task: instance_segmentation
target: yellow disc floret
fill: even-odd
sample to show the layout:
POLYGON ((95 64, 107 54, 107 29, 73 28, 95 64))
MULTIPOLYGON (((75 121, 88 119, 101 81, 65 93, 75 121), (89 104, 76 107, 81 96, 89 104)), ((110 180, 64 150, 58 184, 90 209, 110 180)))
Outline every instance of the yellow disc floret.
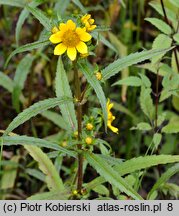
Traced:
POLYGON ((57 31, 58 29, 57 27, 52 29, 52 34, 49 39, 52 43, 57 44, 59 44, 55 47, 54 51, 54 55, 61 55, 67 51, 67 56, 73 61, 75 60, 77 55, 77 51, 82 54, 84 54, 88 53, 88 49, 86 44, 85 43, 92 39, 90 34, 86 32, 86 28, 84 28, 76 27, 76 25, 72 20, 68 20, 67 23, 61 23, 59 26, 59 31, 57 31))
POLYGON ((96 75, 96 78, 100 81, 102 78, 102 73, 100 72, 96 72, 95 77, 96 75))
POLYGON ((96 25, 94 25, 94 21, 95 23, 94 19, 92 19, 90 14, 88 14, 84 15, 81 19, 81 22, 84 24, 87 31, 93 31, 96 27, 96 25))
POLYGON ((92 130, 94 126, 92 125, 94 124, 88 123, 86 125, 86 129, 90 131, 92 130))
POLYGON ((92 144, 93 140, 91 137, 86 137, 85 141, 87 145, 88 143, 88 145, 92 144))
POLYGON ((111 111, 112 107, 113 107, 113 103, 110 103, 110 99, 108 99, 107 104, 107 110, 108 116, 107 125, 113 132, 118 134, 118 128, 117 128, 113 126, 112 127, 112 123, 115 119, 115 115, 114 117, 111 111))

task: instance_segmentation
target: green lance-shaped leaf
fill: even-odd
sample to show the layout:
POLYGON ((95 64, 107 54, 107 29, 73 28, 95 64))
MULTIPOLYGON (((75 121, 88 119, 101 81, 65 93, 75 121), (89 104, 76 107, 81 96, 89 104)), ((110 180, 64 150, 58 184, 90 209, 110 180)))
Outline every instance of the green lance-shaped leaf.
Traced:
POLYGON ((93 166, 94 170, 95 168, 97 172, 109 182, 113 185, 117 187, 121 192, 125 192, 128 196, 130 196, 135 199, 140 200, 143 198, 129 185, 128 184, 109 164, 104 160, 98 156, 94 154, 91 154, 86 152, 85 155, 85 157, 91 166, 93 166))
MULTIPOLYGON (((2 189, 6 189, 13 188, 14 186, 17 174, 17 170, 18 166, 15 167, 13 164, 9 164, 4 167, 3 172, 1 179, 1 183, 0 188, 2 189)), ((18 164, 19 160, 20 160, 20 156, 19 156, 16 155, 11 158, 10 162, 14 162, 14 163, 18 164)))
POLYGON ((137 87, 142 85, 142 83, 141 79, 135 76, 130 76, 128 77, 118 81, 112 85, 123 85, 132 86, 136 86, 137 87))
POLYGON ((95 38, 95 39, 100 41, 106 46, 118 54, 118 52, 116 48, 107 40, 106 39, 103 35, 95 31, 90 34, 95 38))
POLYGON ((130 128, 132 129, 130 130, 135 130, 148 131, 152 129, 151 125, 149 123, 143 122, 138 123, 135 127, 130 128))
POLYGON ((173 37, 175 41, 179 44, 179 33, 176 33, 173 37))
MULTIPOLYGON (((168 36, 164 34, 159 34, 155 39, 152 45, 153 50, 154 49, 157 49, 170 48, 170 47, 172 44, 172 39, 168 36)), ((152 59, 152 64, 154 64, 158 61, 165 55, 167 51, 166 49, 166 52, 164 52, 156 56, 153 56, 152 59)))
POLYGON ((26 6, 26 9, 35 16, 36 20, 37 18, 41 24, 49 31, 51 31, 52 27, 52 25, 49 18, 46 16, 45 15, 40 9, 34 8, 30 6, 26 6))
POLYGON ((72 0, 73 3, 80 8, 80 9, 84 14, 88 12, 87 11, 86 9, 79 0, 72 0))
POLYGON ((107 131, 107 119, 108 113, 107 115, 106 99, 102 88, 99 81, 97 80, 95 75, 85 63, 79 62, 81 63, 78 63, 80 70, 84 75, 94 90, 98 98, 102 108, 104 118, 105 128, 107 131))
POLYGON ((76 157, 76 153, 75 152, 62 147, 57 144, 50 141, 45 140, 43 139, 37 138, 26 136, 21 136, 15 135, 17 136, 4 136, 0 138, 0 141, 3 141, 3 145, 7 146, 18 145, 30 145, 35 146, 52 149, 68 155, 74 157, 76 157))
POLYGON ((151 156, 146 156, 142 157, 134 158, 130 160, 128 160, 124 162, 119 165, 117 165, 113 168, 117 171, 122 175, 123 175, 134 172, 139 170, 148 168, 152 166, 155 166, 159 164, 163 164, 179 162, 179 155, 163 155, 155 156, 157 155, 153 155, 151 156))
POLYGON ((158 147, 162 139, 162 135, 158 133, 155 133, 153 137, 153 142, 156 150, 157 148, 158 150, 158 147))
MULTIPOLYGON (((167 18, 172 21, 172 24, 176 30, 178 24, 177 17, 177 15, 175 11, 166 7, 166 3, 165 5, 165 11, 167 15, 167 18)), ((156 1, 152 1, 148 4, 151 6, 152 6, 152 8, 158 12, 158 13, 164 17, 165 16, 163 10, 161 3, 156 1)))
POLYGON ((179 8, 179 0, 170 0, 171 3, 175 6, 179 8))
POLYGON ((45 111, 42 113, 40 113, 41 115, 51 121, 56 125, 59 127, 64 129, 67 130, 67 126, 65 122, 64 121, 63 117, 55 112, 51 111, 47 111, 49 110, 45 111))
POLYGON ((143 61, 149 59, 150 59, 155 56, 165 53, 170 50, 174 48, 172 47, 167 49, 153 50, 153 49, 148 51, 144 51, 131 54, 127 56, 121 58, 108 65, 108 66, 101 71, 103 76, 103 79, 106 80, 115 75, 120 71, 124 69, 125 68, 143 61))
POLYGON ((25 4, 28 2, 25 0, 0 0, 0 6, 1 4, 6 5, 18 7, 25 7, 25 4))
POLYGON ((7 75, 0 71, 0 86, 1 86, 6 89, 11 93, 12 93, 14 84, 13 82, 14 81, 10 79, 7 75))
POLYGON ((12 99, 13 105, 17 112, 19 112, 20 108, 20 96, 24 87, 25 82, 28 74, 30 70, 30 68, 34 59, 34 57, 30 55, 26 55, 20 62, 18 66, 17 67, 14 78, 14 87, 12 95, 12 99))
MULTIPOLYGON (((62 96, 71 97, 72 99, 72 94, 68 80, 61 57, 59 57, 57 65, 56 78, 55 82, 56 94, 57 97, 64 97, 62 96)), ((75 131, 77 128, 77 123, 75 111, 74 104, 75 103, 71 102, 67 104, 59 104, 59 106, 61 110, 62 115, 69 131, 71 130, 75 131)))
POLYGON ((48 157, 39 147, 35 146, 26 146, 26 145, 24 146, 29 153, 33 158, 34 160, 38 162, 39 168, 45 175, 46 177, 45 179, 49 190, 64 190, 64 186, 62 180, 59 175, 55 167, 52 162, 48 157))
POLYGON ((31 118, 44 111, 54 107, 62 103, 68 103, 74 99, 63 97, 59 98, 52 98, 41 101, 34 104, 28 108, 26 109, 22 112, 16 117, 14 119, 9 125, 4 134, 5 135, 6 135, 12 131, 20 125, 22 124, 31 118))
POLYGON ((32 43, 27 44, 20 47, 16 49, 10 54, 5 63, 5 66, 4 67, 6 68, 11 58, 15 55, 19 53, 20 53, 33 50, 33 49, 37 49, 45 46, 49 44, 51 42, 48 40, 41 40, 43 41, 39 41, 32 43))
POLYGON ((170 26, 163 21, 159 19, 155 18, 146 18, 144 19, 152 24, 162 32, 169 35, 172 33, 172 30, 170 26))
POLYGON ((172 117, 167 125, 162 128, 162 132, 165 133, 170 134, 175 133, 179 133, 179 117, 178 116, 176 117, 172 117))
MULTIPOLYGON (((29 12, 25 7, 20 14, 20 15, 17 22, 16 27, 15 34, 17 46, 19 43, 20 33, 23 25, 25 21, 28 17, 29 16, 29 12)), ((35 0, 32 2, 28 4, 32 7, 40 6, 39 5, 45 2, 44 1, 44 0, 35 0)))
POLYGON ((149 193, 148 194, 148 199, 151 199, 152 196, 155 191, 160 188, 162 184, 169 180, 169 178, 170 178, 174 175, 179 172, 179 163, 176 164, 170 168, 164 173, 161 176, 153 186, 149 193))
POLYGON ((57 0, 59 1, 56 1, 54 9, 53 8, 54 11, 57 15, 57 17, 63 17, 64 13, 65 13, 68 6, 71 2, 71 0, 64 0, 66 1, 62 0, 57 0))
POLYGON ((142 74, 139 74, 140 77, 143 84, 143 86, 147 87, 148 88, 152 87, 151 86, 151 82, 149 78, 144 74, 140 73, 142 74))
POLYGON ((140 96, 140 105, 142 110, 147 117, 148 115, 148 117, 151 121, 154 117, 154 107, 151 95, 151 90, 152 92, 151 88, 146 88, 142 86, 140 96))
MULTIPOLYGON (((122 163, 118 164, 118 163, 113 167, 115 171, 116 171, 122 176, 127 175, 125 174, 130 174, 133 172, 140 171, 140 170, 149 168, 153 166, 156 166, 160 164, 165 164, 179 162, 179 155, 153 155, 151 156, 142 156, 128 160, 122 163)), ((102 177, 98 177, 95 181, 96 185, 99 184, 106 182, 106 179, 102 177)))
POLYGON ((25 173, 26 173, 31 176, 43 182, 45 182, 45 175, 40 171, 36 169, 30 168, 26 168, 25 173))
POLYGON ((69 192, 66 190, 61 190, 59 191, 53 191, 41 193, 36 194, 31 196, 26 199, 28 200, 68 200, 69 195, 70 197, 70 192, 69 192))

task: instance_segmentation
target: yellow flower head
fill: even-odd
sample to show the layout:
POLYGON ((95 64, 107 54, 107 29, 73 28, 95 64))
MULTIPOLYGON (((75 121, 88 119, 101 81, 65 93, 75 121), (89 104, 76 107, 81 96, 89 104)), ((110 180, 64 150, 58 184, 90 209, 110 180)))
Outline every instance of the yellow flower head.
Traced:
POLYGON ((101 72, 97 72, 95 75, 96 77, 99 81, 102 80, 102 73, 101 72))
POLYGON ((118 134, 118 128, 117 128, 113 126, 112 127, 112 123, 115 119, 115 115, 114 117, 111 111, 110 111, 112 108, 114 104, 112 103, 110 103, 110 99, 108 99, 107 104, 107 110, 108 116, 107 125, 113 132, 118 134))
POLYGON ((68 20, 67 23, 61 23, 59 26, 59 31, 57 27, 52 29, 52 34, 49 39, 52 43, 57 44, 59 44, 55 47, 54 51, 54 55, 61 55, 67 51, 67 54, 69 58, 73 61, 75 60, 77 55, 77 51, 82 54, 84 54, 88 53, 88 49, 86 44, 85 43, 92 39, 90 34, 86 32, 86 28, 84 28, 76 27, 76 25, 72 20, 68 20))
POLYGON ((78 191, 77 190, 73 190, 72 193, 73 195, 77 195, 78 193, 78 191))
POLYGON ((93 139, 92 138, 88 136, 88 138, 87 136, 85 140, 86 144, 90 145, 91 143, 92 145, 93 139))
POLYGON ((91 19, 91 15, 89 14, 84 15, 81 19, 81 21, 85 26, 87 31, 93 31, 96 27, 97 26, 92 24, 94 24, 94 19, 91 19))
POLYGON ((93 124, 89 123, 86 124, 86 129, 89 131, 93 130, 94 127, 93 124))

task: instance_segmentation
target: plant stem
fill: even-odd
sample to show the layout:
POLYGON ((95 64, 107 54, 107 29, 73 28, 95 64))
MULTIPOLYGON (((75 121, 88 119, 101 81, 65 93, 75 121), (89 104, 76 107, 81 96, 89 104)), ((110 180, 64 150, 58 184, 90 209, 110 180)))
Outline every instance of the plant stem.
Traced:
MULTIPOLYGON (((80 83, 79 74, 76 66, 76 62, 75 60, 73 64, 74 70, 74 78, 75 92, 75 96, 77 100, 77 113, 78 131, 78 140, 81 141, 82 125, 82 112, 81 95, 81 87, 80 83)), ((77 184, 77 189, 79 192, 80 193, 82 188, 83 180, 83 156, 81 152, 79 152, 78 155, 78 170, 77 177, 78 175, 77 184)), ((81 144, 77 144, 79 150, 83 149, 81 144)))
POLYGON ((165 20, 166 23, 172 27, 169 22, 167 16, 165 9, 163 0, 160 0, 163 12, 165 20))
MULTIPOLYGON (((173 26, 172 26, 168 20, 165 8, 163 0, 160 0, 163 12, 165 20, 165 21, 173 30, 174 33, 175 31, 175 30, 173 26)), ((178 73, 179 71, 179 62, 177 54, 177 48, 174 48, 174 54, 177 67, 178 73)), ((172 36, 172 45, 174 41, 173 35, 172 36)), ((177 26, 177 30, 178 32, 178 28, 177 26)))
POLYGON ((158 109, 159 95, 159 69, 157 69, 156 85, 156 89, 155 98, 156 96, 155 105, 155 133, 157 131, 157 127, 158 127, 157 123, 158 115, 158 109))
POLYGON ((179 71, 179 63, 177 55, 177 50, 178 49, 174 48, 174 54, 177 67, 178 73, 179 71))

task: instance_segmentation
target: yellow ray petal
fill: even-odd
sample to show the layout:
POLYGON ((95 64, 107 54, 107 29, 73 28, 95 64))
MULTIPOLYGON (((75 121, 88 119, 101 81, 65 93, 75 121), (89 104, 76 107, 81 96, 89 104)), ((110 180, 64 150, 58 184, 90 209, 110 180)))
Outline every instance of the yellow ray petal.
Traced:
POLYGON ((90 19, 89 22, 91 25, 93 24, 95 20, 94 19, 90 19))
POLYGON ((88 52, 87 45, 83 42, 80 41, 77 45, 76 48, 78 51, 79 52, 82 54, 84 54, 88 52))
POLYGON ((64 23, 60 23, 59 28, 62 32, 63 31, 67 28, 67 25, 64 23))
POLYGON ((54 51, 54 55, 60 55, 64 53, 67 49, 67 47, 62 43, 60 44, 59 44, 55 47, 54 51))
POLYGON ((93 31, 96 27, 96 25, 90 25, 92 26, 88 27, 88 31, 93 31))
POLYGON ((77 52, 75 47, 68 47, 67 50, 67 54, 69 58, 73 61, 76 59, 77 52))
POLYGON ((51 32, 54 34, 58 32, 59 30, 56 26, 52 28, 51 32))
POLYGON ((88 33, 87 32, 83 32, 83 33, 79 35, 81 41, 87 42, 87 41, 91 40, 92 36, 88 33))
POLYGON ((49 39, 52 43, 57 44, 55 43, 60 43, 62 40, 61 36, 62 36, 61 32, 57 32, 57 33, 51 35, 49 39))
POLYGON ((67 28, 71 30, 75 30, 76 26, 76 25, 72 20, 68 20, 66 26, 67 24, 67 28))
POLYGON ((75 30, 78 35, 80 35, 84 33, 85 31, 86 33, 86 28, 85 27, 83 28, 77 27, 76 30, 75 30))
POLYGON ((113 131, 113 132, 118 134, 118 128, 115 127, 110 124, 110 125, 107 126, 113 131))

